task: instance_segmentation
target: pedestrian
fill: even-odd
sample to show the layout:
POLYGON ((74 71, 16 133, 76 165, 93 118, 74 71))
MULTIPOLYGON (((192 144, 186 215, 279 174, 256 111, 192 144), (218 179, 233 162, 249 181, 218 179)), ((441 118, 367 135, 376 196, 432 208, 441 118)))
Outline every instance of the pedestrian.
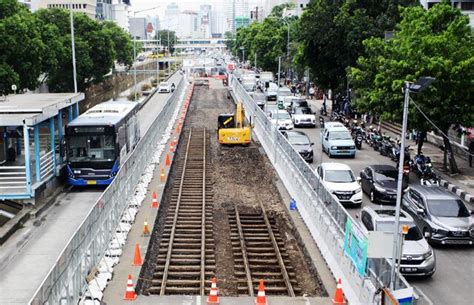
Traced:
POLYGON ((471 140, 470 144, 469 145, 469 167, 472 167, 472 161, 474 153, 474 140, 471 140))
POLYGON ((310 87, 309 90, 310 99, 312 100, 314 97, 315 92, 314 87, 310 87))

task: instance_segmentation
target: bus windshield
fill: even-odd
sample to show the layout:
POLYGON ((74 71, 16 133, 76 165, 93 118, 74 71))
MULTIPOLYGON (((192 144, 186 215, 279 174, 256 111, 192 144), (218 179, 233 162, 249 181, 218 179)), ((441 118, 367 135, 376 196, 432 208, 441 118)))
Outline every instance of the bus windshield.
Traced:
POLYGON ((113 135, 86 135, 84 136, 69 136, 67 143, 68 143, 68 148, 67 155, 70 162, 99 161, 114 161, 116 157, 115 154, 115 143, 113 135))

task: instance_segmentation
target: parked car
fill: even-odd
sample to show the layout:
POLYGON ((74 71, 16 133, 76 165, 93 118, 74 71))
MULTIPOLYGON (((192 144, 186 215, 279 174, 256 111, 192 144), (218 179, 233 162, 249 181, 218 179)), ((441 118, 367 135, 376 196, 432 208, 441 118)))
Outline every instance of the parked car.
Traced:
POLYGON ((300 131, 282 131, 282 134, 287 138, 289 142, 297 152, 301 155, 303 159, 309 163, 313 163, 313 153, 312 146, 314 145, 306 134, 300 131))
POLYGON ((351 169, 348 165, 340 163, 323 162, 317 167, 316 172, 317 177, 328 191, 335 195, 341 204, 351 206, 359 207, 362 203, 362 191, 360 186, 351 169))
MULTIPOLYGON (((408 232, 404 236, 401 261, 400 262, 400 272, 405 275, 416 276, 424 276, 429 277, 433 275, 436 269, 436 260, 434 252, 411 217, 406 213, 401 210, 400 217, 400 230, 403 225, 408 226, 408 232)), ((395 208, 385 209, 373 209, 370 207, 364 207, 361 211, 360 216, 360 220, 367 231, 378 231, 392 233, 396 232, 395 225, 395 208)))
POLYGON ((286 110, 277 110, 270 113, 270 120, 273 124, 278 126, 278 129, 287 130, 292 130, 294 127, 291 117, 289 114, 286 110))
POLYGON ((339 122, 326 122, 323 129, 321 131, 321 136, 322 150, 327 153, 330 158, 334 156, 346 156, 355 157, 356 151, 355 144, 349 132, 345 126, 339 122))
POLYGON ((411 215, 429 242, 433 244, 456 244, 473 245, 474 241, 474 222, 472 212, 468 210, 462 201, 456 196, 444 188, 439 186, 429 186, 418 185, 410 187, 403 198, 402 205, 405 210, 411 215))
POLYGON ((158 93, 171 93, 172 88, 172 84, 168 82, 161 82, 159 85, 158 89, 158 93))
MULTIPOLYGON (((398 170, 394 166, 386 165, 372 165, 367 167, 360 172, 360 174, 362 191, 369 195, 371 202, 383 204, 395 204, 396 200, 398 181, 398 170)), ((402 188, 404 191, 407 187, 407 183, 402 180, 402 188)))
POLYGON ((304 107, 298 107, 293 110, 292 114, 291 114, 294 125, 300 127, 304 126, 307 127, 316 127, 316 116, 312 110, 310 109, 312 108, 304 107))

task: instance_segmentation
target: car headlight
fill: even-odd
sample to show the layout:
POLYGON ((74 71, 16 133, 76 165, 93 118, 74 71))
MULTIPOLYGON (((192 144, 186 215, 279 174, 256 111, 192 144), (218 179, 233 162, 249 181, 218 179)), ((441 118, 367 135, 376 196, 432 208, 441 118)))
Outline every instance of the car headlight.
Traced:
POLYGON ((374 184, 374 189, 375 187, 376 191, 380 192, 384 192, 386 190, 384 189, 380 186, 376 184, 374 184))
POLYGON ((332 151, 333 150, 336 150, 337 148, 337 146, 331 146, 332 151))
POLYGON ((423 259, 426 259, 432 256, 433 255, 433 251, 431 249, 420 257, 423 259))
POLYGON ((73 173, 76 174, 81 174, 81 171, 79 170, 74 170, 73 173))
POLYGON ((362 192, 362 190, 359 186, 359 188, 355 190, 355 192, 356 194, 362 192))
POLYGON ((470 232, 470 237, 473 238, 474 238, 474 227, 472 227, 471 229, 470 227, 469 234, 470 232))
POLYGON ((355 149, 355 146, 350 146, 350 149, 355 149))

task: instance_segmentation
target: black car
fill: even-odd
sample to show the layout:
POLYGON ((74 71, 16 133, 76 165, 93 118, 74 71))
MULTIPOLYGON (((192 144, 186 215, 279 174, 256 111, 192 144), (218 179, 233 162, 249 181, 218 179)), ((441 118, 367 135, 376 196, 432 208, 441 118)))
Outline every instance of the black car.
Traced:
POLYGON ((304 133, 299 131, 282 131, 282 134, 287 138, 289 142, 293 147, 302 157, 306 162, 311 163, 313 162, 313 151, 312 146, 315 144, 310 141, 308 136, 304 133))
MULTIPOLYGON (((396 198, 398 179, 398 171, 395 167, 388 165, 373 165, 365 168, 360 174, 362 191, 370 196, 371 202, 394 204, 396 203, 396 198)), ((407 185, 404 181, 401 188, 405 191, 407 185)))
POLYGON ((429 243, 445 245, 451 244, 462 245, 474 245, 474 219, 472 215, 473 211, 468 210, 461 199, 444 188, 439 186, 431 186, 415 185, 410 188, 403 197, 402 208, 411 215, 429 243))

